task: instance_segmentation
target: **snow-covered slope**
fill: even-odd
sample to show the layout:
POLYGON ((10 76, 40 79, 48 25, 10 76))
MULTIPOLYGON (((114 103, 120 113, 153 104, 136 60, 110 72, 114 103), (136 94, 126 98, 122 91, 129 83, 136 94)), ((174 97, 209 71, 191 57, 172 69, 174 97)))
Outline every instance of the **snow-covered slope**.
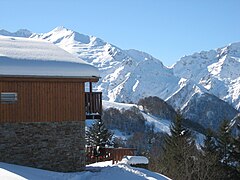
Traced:
POLYGON ((165 100, 167 98, 180 88, 179 84, 178 86, 179 78, 175 77, 170 69, 166 68, 159 60, 153 59, 149 59, 139 62, 135 68, 128 77, 124 83, 119 85, 115 88, 113 90, 113 94, 117 95, 115 99, 117 101, 121 101, 121 100, 129 102, 130 101, 136 102, 141 98, 149 96, 158 96, 165 100))
POLYGON ((176 91, 168 98, 166 100, 172 107, 176 109, 181 110, 187 106, 191 98, 196 94, 200 94, 207 91, 206 90, 206 89, 200 85, 190 80, 189 80, 182 78, 181 78, 178 84, 179 84, 180 88, 176 91))
POLYGON ((123 180, 121 179, 130 180, 168 180, 169 178, 165 176, 158 173, 152 172, 148 170, 140 168, 135 168, 123 163, 119 164, 112 165, 110 161, 102 162, 88 165, 85 171, 72 173, 65 173, 49 171, 16 165, 3 163, 0 162, 0 180, 24 180, 28 179, 37 180, 71 180, 99 180, 123 180))
POLYGON ((240 43, 233 43, 217 50, 203 51, 192 55, 186 56, 182 58, 174 65, 173 70, 175 75, 179 77, 189 79, 193 81, 198 84, 201 84, 208 92, 213 94, 223 100, 234 106, 236 109, 240 109, 240 43))

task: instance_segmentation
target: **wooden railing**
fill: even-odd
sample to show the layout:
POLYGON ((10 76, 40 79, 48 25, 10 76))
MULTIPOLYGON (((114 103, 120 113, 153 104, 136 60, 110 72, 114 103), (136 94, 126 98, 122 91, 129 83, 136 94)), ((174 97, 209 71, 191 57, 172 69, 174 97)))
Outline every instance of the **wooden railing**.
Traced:
POLYGON ((89 164, 97 162, 106 161, 112 160, 113 165, 119 161, 121 161, 124 156, 134 156, 135 154, 136 149, 132 148, 101 148, 97 150, 95 147, 87 147, 86 150, 86 163, 89 164))
POLYGON ((101 117, 102 111, 102 92, 85 92, 85 104, 86 118, 89 119, 99 119, 101 117))

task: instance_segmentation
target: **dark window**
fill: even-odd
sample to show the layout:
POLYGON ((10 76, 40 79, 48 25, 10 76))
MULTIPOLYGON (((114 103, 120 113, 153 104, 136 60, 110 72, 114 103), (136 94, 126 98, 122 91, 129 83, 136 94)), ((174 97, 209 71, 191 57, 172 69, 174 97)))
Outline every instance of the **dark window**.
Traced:
POLYGON ((11 92, 2 92, 0 96, 1 103, 15 103, 17 100, 17 93, 11 92))

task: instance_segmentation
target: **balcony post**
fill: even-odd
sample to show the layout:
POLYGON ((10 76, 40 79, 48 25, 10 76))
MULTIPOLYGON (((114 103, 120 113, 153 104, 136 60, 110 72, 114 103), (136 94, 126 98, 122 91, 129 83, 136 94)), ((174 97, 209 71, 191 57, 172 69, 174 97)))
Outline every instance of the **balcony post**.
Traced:
POLYGON ((89 92, 92 93, 92 82, 89 82, 89 92))
POLYGON ((92 82, 89 82, 89 87, 90 97, 89 95, 90 101, 90 113, 93 113, 93 108, 92 101, 93 103, 93 99, 92 95, 93 97, 92 90, 92 82))

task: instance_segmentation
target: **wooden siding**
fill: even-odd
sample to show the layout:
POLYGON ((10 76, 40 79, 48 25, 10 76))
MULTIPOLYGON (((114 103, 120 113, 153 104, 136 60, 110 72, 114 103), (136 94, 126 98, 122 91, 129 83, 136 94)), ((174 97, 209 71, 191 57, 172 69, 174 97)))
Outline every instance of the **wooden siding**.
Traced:
POLYGON ((18 99, 16 103, 12 104, 6 104, 0 103, 0 122, 33 122, 66 121, 70 121, 85 120, 86 115, 85 112, 85 107, 84 81, 75 79, 70 80, 68 79, 39 79, 33 78, 29 79, 23 78, 0 78, 0 92, 16 92, 18 99))

